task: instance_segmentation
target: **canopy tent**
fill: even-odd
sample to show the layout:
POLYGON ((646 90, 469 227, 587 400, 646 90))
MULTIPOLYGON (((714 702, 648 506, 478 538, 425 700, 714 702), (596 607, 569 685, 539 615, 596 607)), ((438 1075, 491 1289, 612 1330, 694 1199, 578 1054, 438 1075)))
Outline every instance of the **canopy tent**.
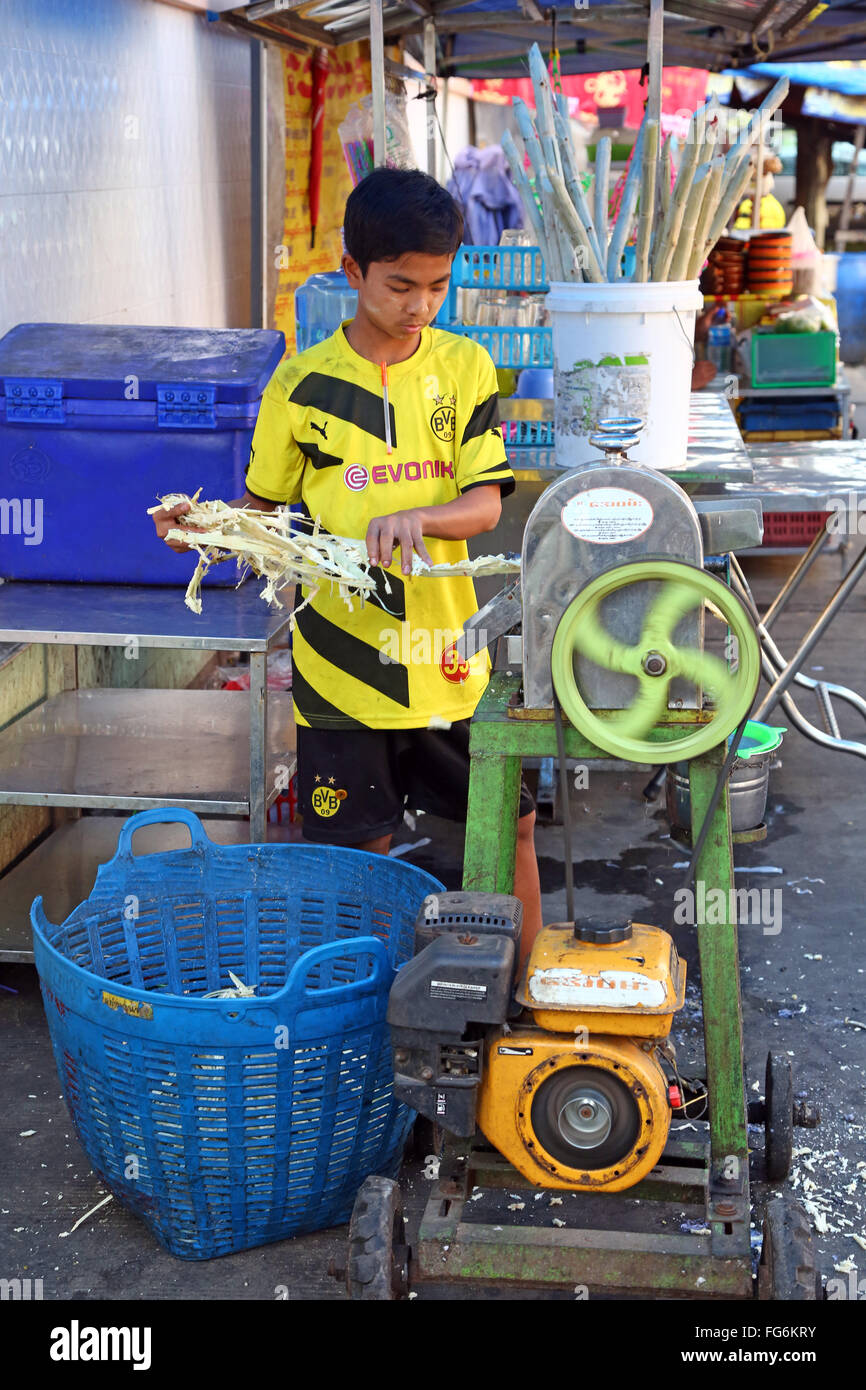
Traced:
POLYGON ((758 63, 738 70, 728 70, 724 75, 736 80, 742 78, 765 79, 768 83, 787 75, 792 86, 814 87, 844 95, 858 97, 866 96, 866 67, 850 66, 846 63, 821 62, 807 63, 786 63, 758 63))
MULTIPOLYGON (((274 42, 332 47, 368 36, 381 6, 385 42, 398 40, 429 68, 430 20, 435 30, 437 71, 444 76, 474 77, 524 75, 527 49, 534 40, 550 47, 555 29, 563 74, 641 67, 646 63, 650 0, 583 0, 548 8, 531 0, 388 0, 336 0, 258 0, 221 14, 219 18, 274 42), (425 24, 428 38, 427 59, 424 50, 425 24)), ((866 0, 831 0, 823 7, 812 0, 664 0, 664 56, 667 63, 712 69, 743 68, 765 59, 796 61, 866 58, 866 0)))
MULTIPOLYGON (((727 71, 724 75, 732 80, 732 89, 746 105, 751 105, 756 93, 761 92, 780 76, 788 76, 792 90, 782 110, 783 118, 792 122, 801 117, 813 117, 842 126, 866 124, 866 66, 854 66, 847 63, 778 63, 757 64, 741 69, 727 71)), ((835 131, 836 138, 847 138, 845 130, 835 131)))

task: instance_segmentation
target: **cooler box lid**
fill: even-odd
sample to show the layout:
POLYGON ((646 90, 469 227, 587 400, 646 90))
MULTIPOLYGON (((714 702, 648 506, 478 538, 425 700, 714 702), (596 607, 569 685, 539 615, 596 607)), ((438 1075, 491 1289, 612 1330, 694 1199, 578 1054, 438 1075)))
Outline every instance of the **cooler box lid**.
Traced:
POLYGON ((285 351, 284 334, 275 330, 190 328, 179 327, 53 323, 26 323, 15 326, 0 341, 0 395, 14 395, 9 383, 29 380, 61 383, 63 398, 102 401, 157 401, 166 387, 200 385, 207 388, 211 404, 257 402, 285 351))

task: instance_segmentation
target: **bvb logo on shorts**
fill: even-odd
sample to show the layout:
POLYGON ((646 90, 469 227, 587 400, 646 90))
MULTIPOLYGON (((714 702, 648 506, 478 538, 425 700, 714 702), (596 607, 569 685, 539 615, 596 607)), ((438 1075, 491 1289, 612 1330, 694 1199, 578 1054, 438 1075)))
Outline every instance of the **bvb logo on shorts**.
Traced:
POLYGON ((319 786, 312 792, 311 803, 314 810, 321 817, 331 817, 336 813, 342 801, 346 799, 348 793, 343 789, 336 789, 332 787, 319 786))
POLYGON ((456 395, 436 396, 436 408, 431 418, 431 426, 436 437, 443 442, 449 443, 454 440, 456 429, 456 395))

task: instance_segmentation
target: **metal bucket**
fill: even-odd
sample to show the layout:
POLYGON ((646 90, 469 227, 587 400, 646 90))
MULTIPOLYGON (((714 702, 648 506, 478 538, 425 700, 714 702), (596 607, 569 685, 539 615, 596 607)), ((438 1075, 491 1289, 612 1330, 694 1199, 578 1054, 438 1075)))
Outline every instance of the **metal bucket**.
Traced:
MULTIPOLYGON (((770 764, 786 730, 748 721, 741 744, 742 754, 735 759, 729 780, 731 824, 732 833, 754 830, 763 823, 767 804, 770 764)), ((666 780, 666 805, 669 822, 674 829, 691 829, 691 814, 688 763, 683 762, 668 766, 666 780)))

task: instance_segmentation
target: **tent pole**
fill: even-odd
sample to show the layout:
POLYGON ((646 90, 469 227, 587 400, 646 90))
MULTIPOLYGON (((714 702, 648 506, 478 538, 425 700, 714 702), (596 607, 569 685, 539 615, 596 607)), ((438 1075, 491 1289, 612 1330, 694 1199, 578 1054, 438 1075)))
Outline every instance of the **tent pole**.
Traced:
POLYGON ((659 121, 661 109, 663 54, 664 0, 651 0, 649 21, 647 55, 649 69, 648 88, 647 119, 659 121))
POLYGON ((266 163, 266 44, 254 37, 250 42, 251 69, 250 174, 251 217, 250 240, 250 328, 266 327, 267 279, 265 265, 267 168, 266 163))
POLYGON ((374 167, 384 166, 386 162, 384 44, 383 25, 383 0, 370 0, 371 83, 372 95, 374 167))
MULTIPOLYGON (((866 135, 866 127, 861 124, 856 127, 854 139, 854 153, 847 179, 845 192, 842 206, 837 226, 837 233, 849 230, 855 181, 858 172, 860 154, 864 146, 864 135, 866 135)), ((844 251, 845 247, 845 239, 837 237, 837 250, 844 251)))
POLYGON ((436 73, 436 35, 435 22, 431 17, 424 21, 424 66, 426 71, 429 91, 426 100, 427 132, 427 173, 435 178, 437 173, 436 166, 436 122, 434 81, 436 73))

